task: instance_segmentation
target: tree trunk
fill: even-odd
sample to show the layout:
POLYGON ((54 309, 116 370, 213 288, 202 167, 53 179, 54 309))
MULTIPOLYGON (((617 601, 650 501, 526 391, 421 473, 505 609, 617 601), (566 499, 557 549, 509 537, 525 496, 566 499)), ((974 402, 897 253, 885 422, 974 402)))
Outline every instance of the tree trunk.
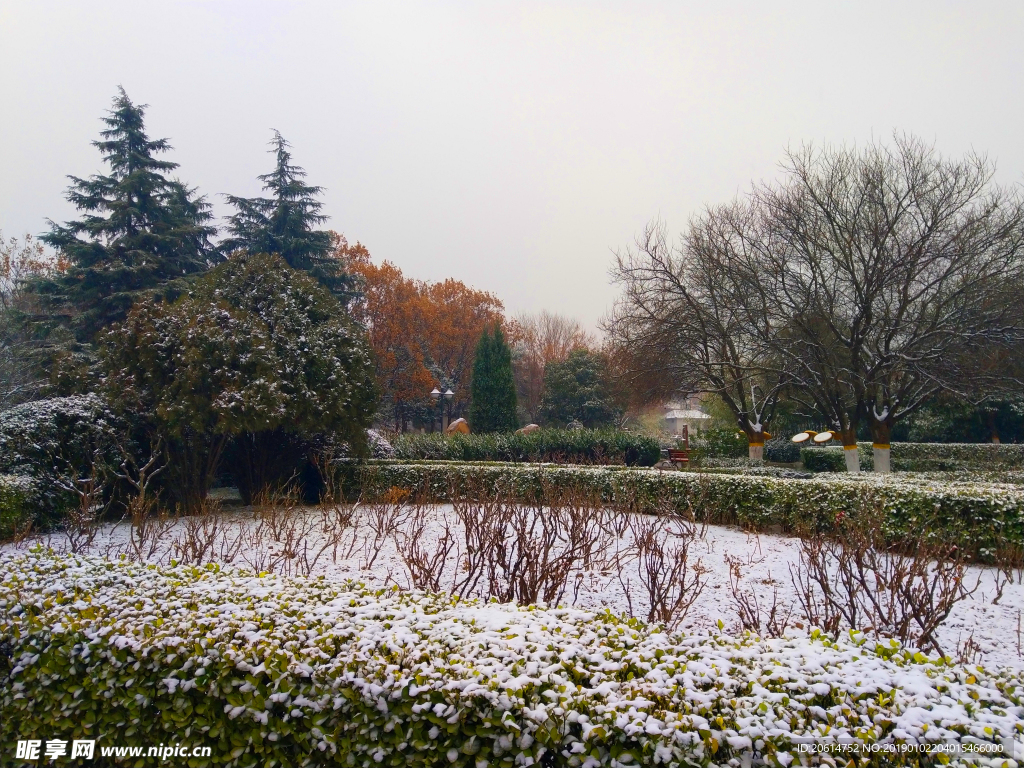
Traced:
POLYGON ((860 468, 856 434, 854 427, 841 432, 840 437, 842 441, 845 461, 847 472, 852 473, 860 473, 860 468))
POLYGON ((764 440, 764 434, 763 430, 756 430, 748 429, 746 432, 748 439, 748 452, 749 458, 752 462, 759 463, 763 462, 764 440))
POLYGON ((871 419, 871 427, 873 446, 874 473, 887 474, 891 473, 890 450, 890 425, 887 420, 871 419))
POLYGON ((997 426, 995 420, 995 412, 992 410, 986 410, 986 419, 988 428, 990 433, 991 441, 994 444, 1000 444, 1000 439, 997 426))

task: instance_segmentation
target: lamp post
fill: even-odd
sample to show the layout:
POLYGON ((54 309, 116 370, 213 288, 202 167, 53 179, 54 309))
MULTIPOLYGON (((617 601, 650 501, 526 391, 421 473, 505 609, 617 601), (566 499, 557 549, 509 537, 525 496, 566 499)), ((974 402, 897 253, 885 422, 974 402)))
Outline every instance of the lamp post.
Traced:
POLYGON ((438 403, 441 410, 442 426, 442 433, 446 432, 451 413, 451 408, 454 392, 449 388, 443 393, 436 387, 429 393, 433 400, 438 403), (446 402, 448 407, 446 414, 445 410, 445 406, 446 402))

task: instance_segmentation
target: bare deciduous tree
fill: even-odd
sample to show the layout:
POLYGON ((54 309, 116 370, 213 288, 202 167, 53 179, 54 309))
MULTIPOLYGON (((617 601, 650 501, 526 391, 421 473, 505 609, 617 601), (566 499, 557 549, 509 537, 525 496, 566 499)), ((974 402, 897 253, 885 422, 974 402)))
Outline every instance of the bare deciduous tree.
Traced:
POLYGON ((847 148, 806 149, 787 154, 784 183, 760 186, 752 196, 763 222, 759 238, 750 242, 757 251, 773 312, 766 328, 794 381, 793 398, 829 419, 853 458, 858 424, 866 419, 874 441, 876 471, 888 472, 890 428, 939 392, 965 393, 984 373, 988 391, 1000 388, 1001 371, 977 365, 978 355, 1013 346, 1023 334, 1012 298, 1024 290, 1024 197, 993 184, 994 165, 974 153, 961 160, 947 160, 918 139, 896 135, 892 148, 875 143, 862 150, 847 148))
POLYGON ((1006 366, 991 363, 1020 347, 1024 329, 1019 297, 1024 291, 1024 195, 993 184, 993 165, 980 155, 949 161, 918 139, 896 135, 892 147, 874 143, 861 150, 850 148, 805 149, 787 154, 780 183, 759 185, 744 200, 709 210, 692 221, 677 250, 668 248, 660 223, 649 226, 635 251, 620 255, 615 274, 626 290, 608 325, 619 347, 629 350, 635 372, 653 368, 679 382, 720 394, 754 442, 781 387, 809 414, 825 420, 844 444, 849 471, 859 471, 856 449, 858 425, 867 422, 875 444, 875 471, 889 471, 889 437, 893 426, 941 391, 979 400, 1015 381, 1006 366))
POLYGON ((677 248, 669 245, 663 223, 657 220, 648 225, 634 248, 618 254, 613 276, 625 290, 605 325, 619 367, 634 386, 648 389, 652 396, 666 396, 678 391, 702 391, 717 394, 730 409, 739 428, 747 435, 750 459, 761 460, 766 429, 772 418, 787 377, 760 331, 764 324, 767 298, 762 291, 748 244, 751 228, 756 225, 756 209, 739 203, 707 211, 695 219, 677 248))

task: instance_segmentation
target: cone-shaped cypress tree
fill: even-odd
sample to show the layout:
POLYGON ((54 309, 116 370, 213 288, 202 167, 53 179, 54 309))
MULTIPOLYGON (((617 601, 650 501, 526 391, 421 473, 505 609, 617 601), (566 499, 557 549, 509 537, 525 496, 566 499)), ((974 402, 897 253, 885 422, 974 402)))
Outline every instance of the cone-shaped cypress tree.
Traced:
POLYGON ((333 245, 330 232, 315 228, 328 219, 321 213, 322 203, 315 198, 322 193, 323 187, 305 184, 306 171, 292 163, 288 142, 275 130, 270 151, 276 155, 276 166, 272 172, 258 177, 270 197, 244 198, 230 195, 226 198, 237 210, 229 219, 229 236, 221 246, 226 251, 243 250, 253 253, 279 254, 292 268, 306 271, 317 279, 345 304, 352 298, 353 280, 343 270, 341 262, 333 256, 333 245))
POLYGON ((149 140, 144 127, 145 105, 134 105, 122 87, 107 117, 100 141, 93 142, 110 168, 109 175, 94 175, 87 179, 73 177, 66 198, 86 215, 62 226, 50 221, 50 231, 40 238, 63 253, 71 264, 68 272, 35 285, 49 316, 48 325, 69 325, 77 342, 90 343, 98 331, 124 318, 131 304, 140 296, 178 283, 183 276, 207 270, 216 254, 209 240, 215 233, 209 204, 184 184, 167 176, 178 164, 155 157, 171 148, 166 139, 149 140))
POLYGON ((478 344, 474 361, 469 420, 471 429, 477 433, 514 431, 517 427, 517 404, 510 349, 499 326, 495 326, 493 337, 485 329, 478 344))

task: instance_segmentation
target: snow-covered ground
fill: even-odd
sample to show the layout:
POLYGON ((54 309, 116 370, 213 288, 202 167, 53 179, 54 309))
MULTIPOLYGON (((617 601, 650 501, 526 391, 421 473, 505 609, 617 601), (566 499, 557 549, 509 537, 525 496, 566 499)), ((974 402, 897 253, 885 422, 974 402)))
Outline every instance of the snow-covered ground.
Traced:
MULTIPOLYGON (((408 519, 394 528, 386 518, 374 519, 357 509, 349 526, 345 510, 293 509, 281 514, 259 517, 246 508, 226 511, 207 518, 188 518, 155 523, 141 536, 126 523, 101 526, 90 543, 76 542, 78 551, 110 557, 122 556, 155 562, 222 562, 253 570, 360 580, 370 586, 411 585, 410 575, 397 543, 412 530, 408 519)), ((783 612, 793 610, 787 634, 801 634, 807 627, 800 614, 790 570, 800 562, 800 545, 797 539, 777 535, 749 534, 730 527, 709 526, 691 542, 687 560, 691 572, 698 560, 707 583, 679 627, 699 634, 723 624, 727 632, 741 629, 730 581, 729 559, 740 564, 741 589, 757 597, 763 608, 771 604, 775 591, 783 612)), ((936 635, 945 653, 957 658, 967 646, 971 651, 966 658, 991 668, 1006 666, 1024 669, 1022 614, 1024 610, 1024 588, 1019 570, 996 604, 997 569, 971 567, 965 582, 977 591, 957 605, 936 635)), ((625 615, 632 607, 635 615, 646 619, 648 607, 637 558, 627 558, 621 570, 607 565, 571 573, 560 603, 586 609, 605 608, 625 615)), ((458 579, 462 559, 463 529, 450 505, 425 508, 420 543, 431 554, 447 523, 456 544, 436 572, 442 590, 458 579)), ((23 550, 40 543, 68 552, 71 543, 64 533, 2 546, 0 551, 23 550)), ((626 552, 633 540, 633 533, 627 526, 613 545, 626 552)), ((486 596, 486 589, 478 588, 474 595, 486 596)))

